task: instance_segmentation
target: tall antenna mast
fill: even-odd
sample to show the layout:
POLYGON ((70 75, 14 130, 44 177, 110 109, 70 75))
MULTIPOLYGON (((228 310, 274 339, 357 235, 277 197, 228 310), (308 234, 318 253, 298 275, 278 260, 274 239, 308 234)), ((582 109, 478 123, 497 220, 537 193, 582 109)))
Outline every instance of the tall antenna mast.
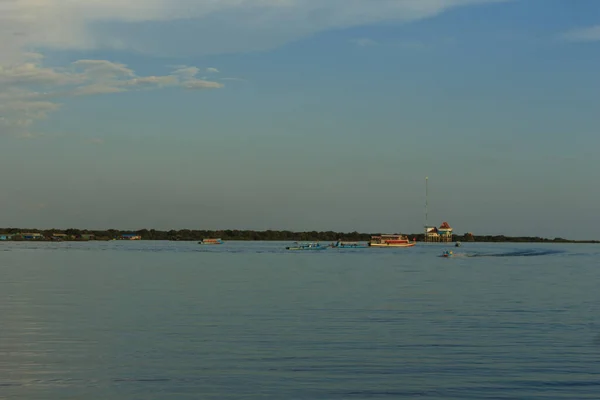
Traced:
POLYGON ((426 187, 426 191, 425 208, 425 237, 425 241, 427 241, 428 225, 428 177, 425 178, 426 187))

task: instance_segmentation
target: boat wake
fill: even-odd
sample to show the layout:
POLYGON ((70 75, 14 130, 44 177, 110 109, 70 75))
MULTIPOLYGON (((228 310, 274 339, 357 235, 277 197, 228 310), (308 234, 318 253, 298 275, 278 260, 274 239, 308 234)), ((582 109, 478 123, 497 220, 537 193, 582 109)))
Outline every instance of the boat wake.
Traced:
MULTIPOLYGON (((503 253, 493 253, 491 254, 479 253, 468 254, 462 255, 468 257, 522 257, 543 256, 559 254, 564 253, 564 251, 558 250, 538 250, 532 249, 530 250, 525 250, 515 251, 503 253)), ((453 255, 457 257, 457 254, 453 255)))

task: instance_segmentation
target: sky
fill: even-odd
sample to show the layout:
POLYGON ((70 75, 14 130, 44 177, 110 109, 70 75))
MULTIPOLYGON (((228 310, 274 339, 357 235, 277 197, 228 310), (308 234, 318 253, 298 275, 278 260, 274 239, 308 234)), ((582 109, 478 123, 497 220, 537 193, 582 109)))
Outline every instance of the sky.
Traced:
POLYGON ((593 0, 152 0, 129 2, 113 0, 0 0, 0 223, 1 227, 108 229, 270 229, 416 233, 447 220, 457 233, 521 235, 600 240, 599 124, 600 94, 600 2, 593 0))

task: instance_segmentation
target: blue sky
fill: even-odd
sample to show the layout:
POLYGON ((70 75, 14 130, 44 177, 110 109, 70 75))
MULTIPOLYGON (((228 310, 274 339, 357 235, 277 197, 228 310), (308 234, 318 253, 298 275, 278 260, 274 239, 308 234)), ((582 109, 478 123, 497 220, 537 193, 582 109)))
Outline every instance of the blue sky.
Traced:
POLYGON ((143 10, 115 1, 0 1, 0 35, 0 55, 0 226, 52 228, 265 229, 420 232, 424 223, 425 177, 429 177, 429 224, 447 221, 460 233, 555 236, 598 238, 600 191, 597 172, 600 48, 600 3, 593 0, 397 0, 365 1, 261 0, 235 1, 149 0, 143 10))

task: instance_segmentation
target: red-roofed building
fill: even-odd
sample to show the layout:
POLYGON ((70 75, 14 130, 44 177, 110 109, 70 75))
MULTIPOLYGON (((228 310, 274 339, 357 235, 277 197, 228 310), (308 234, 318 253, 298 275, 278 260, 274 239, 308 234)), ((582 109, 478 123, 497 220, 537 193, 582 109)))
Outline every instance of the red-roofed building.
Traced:
POLYGON ((438 229, 437 229, 440 236, 440 240, 444 242, 452 242, 453 230, 447 222, 443 222, 438 229))

